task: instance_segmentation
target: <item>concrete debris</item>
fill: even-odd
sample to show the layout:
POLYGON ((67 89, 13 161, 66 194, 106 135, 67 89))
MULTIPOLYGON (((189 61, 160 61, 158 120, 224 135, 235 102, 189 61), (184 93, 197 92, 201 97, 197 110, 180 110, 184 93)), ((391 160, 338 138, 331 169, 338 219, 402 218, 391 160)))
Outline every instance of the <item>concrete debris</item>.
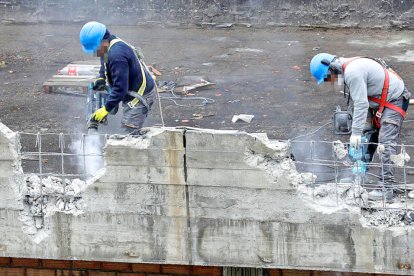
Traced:
POLYGON ((404 221, 407 223, 411 224, 413 223, 414 225, 414 211, 408 211, 404 216, 404 221))
POLYGON ((366 190, 359 185, 352 185, 349 189, 345 190, 345 191, 342 195, 344 199, 345 204, 353 206, 366 206, 368 203, 368 194, 366 190))
POLYGON ((265 51, 261 49, 244 48, 235 48, 231 50, 237 53, 262 53, 265 51))
POLYGON ((175 88, 174 92, 181 94, 187 94, 189 91, 194 90, 198 88, 207 88, 216 84, 212 82, 210 82, 208 78, 204 76, 185 76, 176 80, 175 88))
POLYGON ((234 115, 232 119, 232 122, 235 123, 238 121, 242 121, 248 123, 250 123, 254 117, 254 115, 244 114, 240 114, 238 115, 234 115))
POLYGON ((246 152, 244 160, 249 166, 258 168, 265 171, 267 177, 271 183, 276 183, 280 185, 286 184, 287 187, 295 186, 314 183, 316 176, 311 173, 299 173, 296 169, 294 161, 290 158, 288 153, 290 145, 289 143, 267 138, 269 137, 264 133, 254 133, 250 135, 258 142, 251 146, 250 151, 246 152))
POLYGON ((348 152, 344 144, 339 140, 333 142, 333 149, 336 156, 339 160, 341 160, 345 158, 348 154, 348 152))
POLYGON ((150 145, 151 137, 154 136, 158 135, 164 131, 164 129, 162 128, 143 128, 141 131, 141 135, 139 136, 121 135, 116 134, 110 136, 107 142, 107 147, 108 145, 115 146, 120 146, 131 147, 139 149, 145 149, 149 147, 150 145))
POLYGON ((252 27, 252 24, 248 23, 236 23, 235 25, 243 27, 250 28, 252 27))
POLYGON ((271 183, 279 183, 279 179, 285 179, 291 185, 295 187, 299 185, 304 185, 313 183, 316 179, 316 176, 311 173, 301 173, 297 172, 294 162, 289 158, 281 158, 278 156, 271 157, 267 155, 260 154, 249 152, 245 153, 245 161, 249 166, 256 167, 265 171, 268 178, 271 183))
POLYGON ((292 185, 294 186, 303 185, 307 185, 315 183, 317 176, 309 172, 305 173, 297 173, 292 172, 290 175, 290 179, 292 180, 292 185))
POLYGON ((219 24, 214 27, 218 28, 231 28, 233 25, 233 23, 222 23, 224 24, 219 24))
POLYGON ((334 183, 328 183, 330 184, 318 185, 313 184, 302 185, 298 187, 298 191, 308 204, 313 208, 324 213, 333 213, 339 210, 343 209, 356 210, 367 205, 368 201, 368 195, 366 191, 362 186, 351 183, 338 185, 334 183))
POLYGON ((398 167, 403 167, 405 163, 410 161, 410 156, 404 151, 403 150, 400 154, 396 155, 391 155, 390 158, 393 163, 398 167))
POLYGON ((50 176, 41 180, 37 175, 32 175, 25 178, 26 185, 25 198, 25 203, 29 205, 31 214, 35 216, 48 216, 58 211, 66 213, 70 213, 74 214, 79 212, 81 205, 78 201, 81 199, 81 193, 86 187, 86 183, 78 179, 71 180, 50 176))
POLYGON ((370 209, 366 211, 362 211, 362 215, 367 225, 371 226, 382 227, 393 227, 404 226, 408 224, 413 224, 405 219, 405 210, 374 210, 370 209))
POLYGON ((414 199, 414 191, 410 191, 407 196, 409 197, 407 198, 414 199))
POLYGON ((84 204, 81 193, 86 189, 87 185, 85 182, 78 179, 71 180, 50 176, 46 178, 42 179, 38 176, 34 174, 25 178, 25 185, 22 190, 24 198, 24 209, 21 214, 19 219, 24 223, 23 231, 27 234, 32 236, 33 240, 38 243, 48 236, 48 231, 47 218, 57 212, 61 212, 67 214, 79 215, 83 213, 84 204))
POLYGON ((377 152, 378 154, 382 154, 385 150, 385 149, 384 145, 380 144, 378 144, 377 148, 377 152))
POLYGON ((324 186, 319 186, 316 188, 315 189, 315 196, 318 198, 324 197, 328 196, 329 192, 329 189, 328 191, 327 186, 323 185, 324 186))

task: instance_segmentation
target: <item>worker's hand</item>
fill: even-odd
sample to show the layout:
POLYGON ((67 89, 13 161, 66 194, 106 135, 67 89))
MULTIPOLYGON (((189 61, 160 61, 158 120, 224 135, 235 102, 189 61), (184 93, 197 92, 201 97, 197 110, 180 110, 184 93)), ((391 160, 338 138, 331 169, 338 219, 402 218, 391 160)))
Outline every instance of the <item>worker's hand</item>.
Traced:
POLYGON ((99 122, 102 122, 106 117, 109 113, 106 109, 105 106, 97 110, 92 114, 92 119, 93 119, 99 122))
POLYGON ((350 147, 352 147, 356 149, 358 149, 361 143, 362 138, 361 135, 351 135, 350 140, 350 147))
POLYGON ((101 91, 105 90, 106 86, 106 82, 104 78, 99 78, 95 80, 93 86, 93 90, 96 90, 101 91))

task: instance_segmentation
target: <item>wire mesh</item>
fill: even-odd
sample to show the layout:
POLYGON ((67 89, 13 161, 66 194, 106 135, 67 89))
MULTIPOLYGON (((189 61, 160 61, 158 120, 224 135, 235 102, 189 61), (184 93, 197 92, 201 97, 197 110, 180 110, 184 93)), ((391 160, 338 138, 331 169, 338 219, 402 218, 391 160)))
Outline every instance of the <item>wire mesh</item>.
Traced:
POLYGON ((316 180, 306 186, 308 195, 315 204, 322 208, 359 207, 364 217, 368 219, 369 223, 390 226, 400 226, 414 223, 414 178, 414 167, 409 157, 414 153, 414 147, 410 145, 396 145, 396 150, 394 162, 384 162, 383 156, 377 150, 373 155, 372 162, 358 162, 349 155, 349 146, 339 141, 289 141, 291 147, 290 151, 296 167, 299 172, 310 172, 316 176, 316 180), (384 169, 391 166, 395 171, 393 179, 384 179, 384 169), (375 200, 371 198, 372 191, 376 191, 381 196, 375 200), (389 197, 387 190, 392 190, 393 198, 389 197), (338 150, 339 145, 342 152, 338 150))
MULTIPOLYGON (((298 172, 304 173, 309 172, 316 176, 315 180, 307 184, 302 191, 307 191, 311 200, 322 208, 340 208, 350 206, 359 207, 362 213, 371 216, 381 214, 385 221, 390 221, 390 216, 395 218, 393 224, 403 223, 408 213, 414 211, 414 178, 414 165, 408 160, 404 160, 400 165, 392 164, 395 170, 395 180, 392 184, 394 197, 392 201, 385 197, 382 175, 385 166, 379 154, 375 153, 372 161, 364 164, 351 159, 349 155, 348 145, 335 141, 295 141, 288 141, 290 147, 289 152, 298 172), (383 192, 384 196, 380 200, 370 201, 367 195, 373 190, 383 192), (342 152, 338 153, 338 144, 341 148, 342 152), (367 166, 363 170, 362 166, 367 166)), ((107 135, 95 135, 51 133, 47 134, 43 133, 18 133, 18 152, 21 158, 23 170, 26 175, 35 174, 42 179, 54 176, 62 179, 64 195, 66 195, 67 181, 77 179, 85 181, 96 173, 96 171, 103 167, 103 149, 107 139, 107 135)), ((414 145, 397 145, 397 155, 403 156, 406 152, 410 157, 414 152, 414 145)))
POLYGON ((17 151, 20 158, 22 167, 26 182, 25 193, 25 208, 27 208, 27 213, 33 217, 35 227, 39 229, 43 228, 44 222, 44 218, 48 212, 52 212, 57 209, 61 211, 74 212, 81 210, 80 192, 86 186, 86 182, 90 177, 94 176, 99 169, 103 168, 103 147, 106 142, 106 135, 95 135, 52 133, 18 133, 17 138, 17 151))

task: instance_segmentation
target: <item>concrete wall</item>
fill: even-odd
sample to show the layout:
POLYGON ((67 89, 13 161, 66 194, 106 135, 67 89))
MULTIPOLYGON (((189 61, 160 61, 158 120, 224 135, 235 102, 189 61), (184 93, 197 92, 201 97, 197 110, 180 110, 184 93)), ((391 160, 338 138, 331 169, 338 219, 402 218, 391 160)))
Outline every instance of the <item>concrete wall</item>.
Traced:
POLYGON ((414 5, 413 1, 389 0, 391 1, 377 0, 368 1, 364 0, 311 0, 307 1, 299 0, 182 0, 169 1, 161 0, 127 0, 123 1, 109 0, 15 0, 1 1, 0 18, 4 22, 82 22, 90 20, 99 20, 109 24, 133 24, 153 22, 193 24, 224 23, 247 23, 260 26, 273 25, 313 26, 334 27, 383 27, 414 28, 412 9, 414 5))
POLYGON ((56 211, 44 218, 44 227, 36 232, 26 232, 27 222, 22 220, 21 190, 24 185, 20 170, 16 168, 16 156, 13 134, 3 125, 0 137, 0 146, 5 160, 0 163, 0 172, 10 172, 0 179, 0 193, 2 197, 0 208, 0 256, 53 259, 110 261, 115 262, 177 264, 220 266, 244 266, 268 268, 283 268, 392 273, 414 275, 414 271, 401 269, 413 265, 414 236, 412 225, 390 228, 370 227, 363 224, 360 209, 350 206, 343 206, 329 212, 304 198, 299 190, 312 180, 312 175, 298 173, 292 161, 288 156, 288 144, 267 139, 265 135, 255 135, 232 131, 165 129, 153 129, 141 138, 112 139, 108 141, 105 150, 106 169, 90 181, 82 194, 84 205, 82 212, 73 214, 56 211))

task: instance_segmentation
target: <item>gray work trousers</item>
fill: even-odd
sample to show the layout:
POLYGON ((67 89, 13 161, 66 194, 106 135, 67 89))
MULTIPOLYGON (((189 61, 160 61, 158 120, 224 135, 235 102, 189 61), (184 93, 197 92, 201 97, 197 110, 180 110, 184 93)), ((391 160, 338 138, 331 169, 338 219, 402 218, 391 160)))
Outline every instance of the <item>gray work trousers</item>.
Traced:
MULTIPOLYGON (((380 156, 381 161, 380 176, 386 186, 391 186, 394 181, 395 181, 394 176, 395 170, 391 160, 391 155, 395 155, 397 150, 397 140, 399 137, 403 120, 402 115, 398 112, 390 108, 385 108, 382 115, 381 120, 381 126, 379 130, 378 143, 384 146, 384 152, 380 156)), ((397 99, 389 102, 401 108, 406 109, 409 101, 410 93, 405 88, 404 94, 397 99)))
MULTIPOLYGON (((123 102, 123 117, 121 123, 124 130, 126 134, 135 135, 139 135, 139 132, 143 126, 146 119, 150 110, 140 101, 137 105, 131 108, 127 103, 123 102)), ((156 91, 156 86, 154 89, 148 93, 142 96, 147 102, 149 109, 152 106, 155 100, 157 92, 156 91)))

